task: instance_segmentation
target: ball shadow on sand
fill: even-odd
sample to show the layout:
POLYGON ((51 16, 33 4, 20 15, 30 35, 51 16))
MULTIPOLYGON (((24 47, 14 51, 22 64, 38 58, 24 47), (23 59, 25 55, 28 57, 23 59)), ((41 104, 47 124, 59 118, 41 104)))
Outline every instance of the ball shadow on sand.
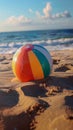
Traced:
POLYGON ((6 92, 2 90, 0 90, 0 110, 2 107, 2 109, 15 106, 18 102, 19 98, 19 94, 15 91, 17 90, 10 90, 7 92, 6 92))
POLYGON ((73 90, 73 76, 66 76, 64 77, 60 76, 62 77, 56 76, 48 76, 50 77, 46 78, 43 80, 34 81, 34 85, 30 85, 24 86, 21 88, 24 94, 24 95, 34 97, 47 97, 47 92, 51 89, 49 88, 54 89, 54 92, 61 92, 66 89, 67 90, 73 90))
POLYGON ((65 89, 69 90, 73 90, 73 76, 60 77, 56 76, 51 76, 49 80, 49 78, 45 79, 48 81, 45 82, 45 86, 50 88, 50 86, 53 87, 51 86, 58 87, 59 88, 59 92, 63 91, 65 89))

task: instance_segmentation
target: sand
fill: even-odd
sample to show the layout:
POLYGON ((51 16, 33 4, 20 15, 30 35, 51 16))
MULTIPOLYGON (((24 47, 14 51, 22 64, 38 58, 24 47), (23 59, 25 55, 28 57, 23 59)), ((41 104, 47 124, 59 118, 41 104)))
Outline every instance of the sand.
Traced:
POLYGON ((73 128, 73 50, 64 50, 62 51, 55 51, 51 52, 51 54, 53 61, 53 69, 51 75, 45 79, 42 80, 29 82, 25 83, 21 83, 20 81, 16 80, 12 80, 14 77, 14 73, 13 75, 11 64, 13 55, 9 54, 8 55, 0 54, 0 130, 72 130, 73 128))

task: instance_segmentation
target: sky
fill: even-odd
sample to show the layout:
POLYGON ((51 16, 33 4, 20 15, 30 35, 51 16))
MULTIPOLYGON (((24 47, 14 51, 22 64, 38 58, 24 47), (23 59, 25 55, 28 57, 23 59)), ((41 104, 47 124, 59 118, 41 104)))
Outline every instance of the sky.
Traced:
POLYGON ((16 31, 31 30, 35 30, 52 29, 65 29, 72 28, 73 30, 73 0, 0 0, 0 32, 7 31, 16 31))

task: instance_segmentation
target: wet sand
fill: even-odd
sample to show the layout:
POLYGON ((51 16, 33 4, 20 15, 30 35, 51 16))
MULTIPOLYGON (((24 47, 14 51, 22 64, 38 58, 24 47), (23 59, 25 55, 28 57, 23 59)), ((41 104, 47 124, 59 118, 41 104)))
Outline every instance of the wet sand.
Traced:
POLYGON ((53 61, 53 69, 51 75, 45 79, 42 80, 29 82, 25 83, 21 83, 20 81, 12 80, 14 77, 14 73, 13 75, 11 64, 13 55, 7 55, 0 54, 0 130, 72 130, 73 128, 73 50, 64 50, 62 51, 55 51, 51 52, 51 54, 53 61))

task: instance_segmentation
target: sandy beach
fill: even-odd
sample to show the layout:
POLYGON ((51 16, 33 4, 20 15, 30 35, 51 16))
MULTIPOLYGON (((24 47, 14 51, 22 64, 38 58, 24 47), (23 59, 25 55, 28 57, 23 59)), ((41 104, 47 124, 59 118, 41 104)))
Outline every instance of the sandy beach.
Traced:
POLYGON ((0 54, 0 130, 72 130, 73 128, 73 50, 63 50, 61 51, 52 51, 51 54, 53 61, 53 68, 52 72, 50 76, 43 80, 29 82, 25 83, 21 83, 21 82, 16 80, 12 80, 14 77, 14 75, 12 71, 12 66, 11 66, 13 54, 0 54))

